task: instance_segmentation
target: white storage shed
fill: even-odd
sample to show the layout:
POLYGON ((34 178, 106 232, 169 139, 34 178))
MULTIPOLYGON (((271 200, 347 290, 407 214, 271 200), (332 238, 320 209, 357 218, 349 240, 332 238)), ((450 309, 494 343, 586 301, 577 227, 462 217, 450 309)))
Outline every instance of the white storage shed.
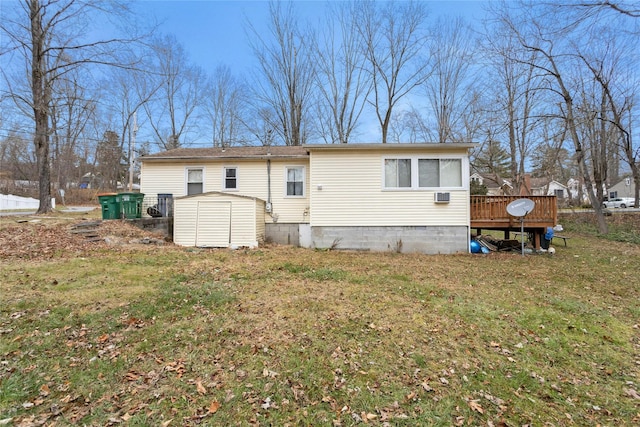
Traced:
POLYGON ((209 247, 248 247, 253 248, 264 242, 265 230, 265 201, 254 197, 219 192, 215 191, 188 196, 174 198, 174 243, 184 246, 209 247))

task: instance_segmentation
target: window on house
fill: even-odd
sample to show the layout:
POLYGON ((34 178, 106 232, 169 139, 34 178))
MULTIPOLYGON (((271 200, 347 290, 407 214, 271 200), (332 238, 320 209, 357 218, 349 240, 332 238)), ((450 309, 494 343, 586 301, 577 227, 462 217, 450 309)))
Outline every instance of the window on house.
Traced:
POLYGON ((187 171, 187 195, 198 194, 203 193, 203 168, 188 168, 187 171))
POLYGON ((554 195, 559 199, 564 198, 564 190, 562 189, 555 189, 554 191, 554 195))
POLYGON ((462 159, 435 159, 413 158, 411 159, 384 159, 384 171, 385 177, 384 186, 389 189, 398 188, 410 188, 417 189, 422 188, 463 187, 462 170, 462 159))
POLYGON ((384 163, 385 167, 385 188, 402 188, 411 187, 411 159, 385 159, 384 163))
POLYGON ((229 190, 234 190, 238 188, 237 184, 238 172, 236 167, 224 167, 224 189, 229 190))
POLYGON ((304 167, 286 167, 286 196, 304 196, 304 167))
POLYGON ((462 187, 462 163, 461 159, 418 159, 418 187, 422 188, 427 187, 462 187))

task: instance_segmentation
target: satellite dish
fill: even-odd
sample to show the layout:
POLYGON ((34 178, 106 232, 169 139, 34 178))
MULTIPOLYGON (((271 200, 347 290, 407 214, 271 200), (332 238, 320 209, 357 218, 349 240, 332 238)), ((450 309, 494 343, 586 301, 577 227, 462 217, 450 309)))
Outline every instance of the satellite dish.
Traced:
POLYGON ((524 198, 518 199, 510 203, 509 204, 506 209, 509 214, 515 217, 524 217, 533 210, 535 206, 535 202, 529 199, 524 198))
POLYGON ((522 256, 526 255, 525 254, 524 241, 524 217, 533 210, 535 206, 535 202, 529 199, 524 198, 518 199, 510 203, 506 208, 507 212, 511 215, 515 217, 519 217, 521 222, 521 242, 522 256))

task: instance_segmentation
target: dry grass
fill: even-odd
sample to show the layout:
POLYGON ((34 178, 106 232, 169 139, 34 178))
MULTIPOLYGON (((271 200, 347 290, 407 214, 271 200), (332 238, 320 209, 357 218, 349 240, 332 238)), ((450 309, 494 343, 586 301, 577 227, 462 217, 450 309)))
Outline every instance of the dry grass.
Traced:
MULTIPOLYGON (((110 235, 126 235, 117 246, 101 243, 25 257, 4 257, 0 260, 2 303, 0 315, 0 415, 15 425, 346 425, 637 425, 640 421, 640 314, 638 281, 640 246, 606 241, 572 231, 569 247, 559 247, 555 256, 522 256, 515 254, 436 256, 308 250, 273 246, 249 251, 205 250, 128 243, 133 231, 120 221, 112 221, 110 235)), ((14 232, 35 234, 28 229, 43 224, 10 224, 14 232)), ((65 233, 69 224, 57 219, 57 232, 65 233)), ((7 224, 2 224, 3 239, 7 239, 7 224)))

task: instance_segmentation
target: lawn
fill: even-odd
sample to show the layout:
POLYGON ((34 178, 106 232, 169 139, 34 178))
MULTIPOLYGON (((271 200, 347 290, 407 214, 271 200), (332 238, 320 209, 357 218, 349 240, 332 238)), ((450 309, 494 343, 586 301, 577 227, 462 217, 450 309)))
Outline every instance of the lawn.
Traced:
POLYGON ((567 247, 556 245, 556 255, 521 255, 517 253, 468 254, 448 256, 311 250, 273 245, 253 250, 208 250, 130 242, 134 233, 121 220, 102 225, 111 233, 128 236, 89 244, 70 232, 70 225, 81 217, 54 218, 22 223, 4 219, 0 223, 0 299, 0 425, 26 426, 105 425, 151 426, 229 425, 326 426, 376 425, 475 426, 615 426, 640 424, 640 245, 603 239, 572 226, 561 234, 571 236, 567 247))

